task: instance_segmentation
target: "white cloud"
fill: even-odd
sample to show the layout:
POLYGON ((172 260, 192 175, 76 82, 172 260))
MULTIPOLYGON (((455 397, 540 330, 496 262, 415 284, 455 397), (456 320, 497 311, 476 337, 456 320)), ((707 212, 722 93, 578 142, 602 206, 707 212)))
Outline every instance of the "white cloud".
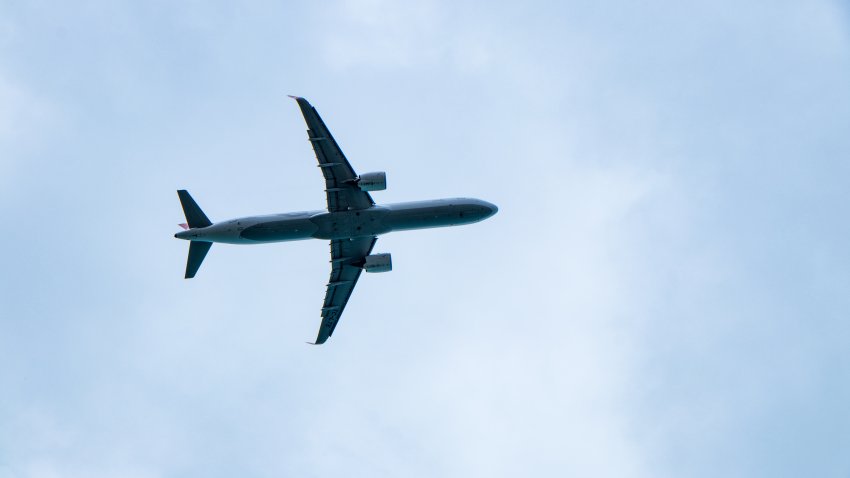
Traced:
POLYGON ((353 68, 418 69, 443 66, 465 73, 475 73, 490 68, 496 59, 496 49, 505 47, 505 30, 496 34, 496 28, 481 19, 473 22, 457 21, 455 9, 445 4, 431 0, 418 0, 411 2, 397 2, 390 0, 342 0, 334 7, 320 7, 313 13, 315 28, 319 29, 328 22, 328 15, 333 19, 334 27, 316 38, 323 53, 328 67, 334 70, 345 70, 353 68))
POLYGON ((0 183, 7 187, 11 182, 23 154, 37 146, 39 139, 47 128, 52 125, 52 115, 51 110, 46 104, 25 88, 10 81, 0 73, 0 134, 0 147, 5 151, 0 157, 0 183))
MULTIPOLYGON (((541 2, 511 10, 423 1, 407 2, 347 1, 279 20, 184 7, 162 32, 157 15, 121 15, 133 38, 104 34, 70 52, 74 79, 94 92, 108 84, 111 98, 135 97, 118 115, 110 100, 97 111, 74 91, 37 92, 8 71, 0 79, 0 141, 19 149, 45 140, 49 159, 68 153, 86 160, 46 186, 41 175, 23 177, 21 187, 41 191, 25 209, 9 208, 10 229, 0 239, 8 252, 0 308, 0 423, 0 476, 310 475, 321 476, 725 476, 734 469, 773 477, 805 464, 846 471, 839 458, 807 462, 771 440, 802 428, 812 450, 841 451, 847 428, 819 435, 811 425, 829 415, 841 426, 846 372, 846 250, 844 162, 825 162, 812 150, 847 156, 844 49, 827 8, 783 5, 781 19, 764 15, 768 5, 703 4, 700 16, 689 6, 541 2), (208 190, 196 196, 211 215, 285 211, 290 201, 322 207, 321 182, 295 106, 278 114, 262 68, 273 70, 287 85, 306 86, 355 167, 380 163, 395 181, 377 200, 475 194, 500 205, 499 215, 473 227, 385 235, 378 247, 394 254, 395 272, 364 277, 332 342, 316 349, 300 343, 313 337, 327 266, 327 245, 317 241, 246 248, 215 246, 196 280, 180 279, 187 247, 170 236, 180 210, 172 189, 203 182, 208 190), (167 103, 144 88, 148 64, 181 79, 200 98, 228 98, 196 116, 178 93, 167 103), (53 116, 40 98, 54 98, 92 121, 75 124, 80 141, 59 146, 55 130, 41 127, 53 116), (114 40, 95 71, 122 71, 132 82, 93 79, 84 63, 101 38, 114 40), (233 64, 258 66, 224 87, 209 88, 209 76, 232 74, 233 64), (806 106, 818 135, 804 135, 789 106, 806 106), (781 95, 813 78, 832 78, 799 99, 781 95), (64 232, 61 240, 41 235, 32 208, 64 232), (795 179, 808 176, 817 187, 794 190, 795 179), (194 52, 217 61, 193 69, 194 52), (253 101, 238 116, 224 106, 246 101, 253 101), (258 62, 238 63, 240 52, 253 52, 258 62), (773 115, 761 109, 769 103, 788 114, 773 115), (794 18, 812 7, 812 18, 794 18)), ((71 12, 66 22, 88 32, 110 17, 76 18, 71 12)), ((50 40, 36 22, 16 34, 50 40)))
POLYGON ((344 70, 352 67, 365 66, 387 68, 413 66, 432 63, 438 59, 442 53, 441 42, 435 41, 440 33, 438 5, 430 0, 419 0, 401 3, 388 0, 344 0, 331 7, 324 6, 316 8, 314 21, 319 29, 328 25, 328 15, 334 28, 324 29, 316 38, 330 68, 344 70))
POLYGON ((34 131, 35 125, 48 118, 46 105, 24 87, 12 82, 6 77, 0 75, 0 101, 4 105, 0 113, 0 140, 7 144, 14 142, 30 139, 34 131))

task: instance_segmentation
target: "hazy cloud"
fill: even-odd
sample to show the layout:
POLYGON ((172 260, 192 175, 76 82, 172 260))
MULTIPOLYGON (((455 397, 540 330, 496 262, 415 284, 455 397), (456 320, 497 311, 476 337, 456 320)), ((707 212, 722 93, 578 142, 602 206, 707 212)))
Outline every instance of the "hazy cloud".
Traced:
POLYGON ((672 3, 586 2, 511 4, 345 1, 317 7, 260 2, 239 9, 220 3, 88 4, 75 10, 50 3, 4 6, 0 123, 4 260, 0 292, 0 477, 101 476, 565 476, 845 476, 850 465, 843 452, 849 445, 847 288, 850 284, 847 172, 850 63, 846 13, 839 2, 672 3), (387 170, 391 188, 374 196, 381 202, 448 196, 477 196, 500 205, 499 215, 471 227, 383 235, 376 249, 394 254, 394 272, 363 277, 334 338, 321 348, 302 344, 315 335, 328 257, 327 244, 316 241, 239 248, 215 244, 196 280, 182 280, 187 245, 171 237, 182 217, 174 190, 187 187, 212 218, 323 207, 322 185, 299 113, 286 92, 311 98, 358 171, 387 170))

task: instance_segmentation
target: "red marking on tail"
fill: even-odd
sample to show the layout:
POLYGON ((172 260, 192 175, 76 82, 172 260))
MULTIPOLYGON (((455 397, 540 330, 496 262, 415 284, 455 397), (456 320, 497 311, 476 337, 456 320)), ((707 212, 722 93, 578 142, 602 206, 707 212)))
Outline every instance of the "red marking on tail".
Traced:
POLYGON ((185 230, 188 230, 189 228, 188 224, 184 223, 179 224, 179 226, 185 230))

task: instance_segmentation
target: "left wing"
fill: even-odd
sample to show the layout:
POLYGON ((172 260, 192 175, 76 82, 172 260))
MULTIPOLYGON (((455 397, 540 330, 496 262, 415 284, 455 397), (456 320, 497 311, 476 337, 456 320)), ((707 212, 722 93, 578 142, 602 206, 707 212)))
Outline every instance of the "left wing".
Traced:
POLYGON ((375 203, 367 192, 361 190, 356 184, 358 177, 316 110, 305 98, 290 96, 297 101, 308 127, 308 136, 315 153, 326 183, 325 187, 328 212, 365 209, 371 207, 375 203))
POLYGON ((362 271, 361 267, 366 256, 370 254, 377 240, 376 237, 368 236, 358 238, 334 240, 330 241, 332 269, 327 287, 322 313, 322 323, 315 344, 322 344, 331 336, 348 301, 362 271))

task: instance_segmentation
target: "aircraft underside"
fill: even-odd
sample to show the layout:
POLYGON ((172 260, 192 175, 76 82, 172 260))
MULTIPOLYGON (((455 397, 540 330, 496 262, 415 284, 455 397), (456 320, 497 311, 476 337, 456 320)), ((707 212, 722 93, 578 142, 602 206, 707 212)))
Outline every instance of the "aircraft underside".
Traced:
POLYGON ((190 241, 185 278, 194 277, 213 243, 252 244, 310 239, 330 240, 331 253, 331 274, 326 287, 325 301, 321 310, 322 322, 315 344, 324 343, 332 334, 362 271, 371 272, 387 272, 393 269, 390 254, 371 254, 378 235, 394 231, 461 225, 482 221, 499 211, 495 205, 478 199, 460 198, 376 205, 368 192, 386 189, 386 174, 382 172, 356 174, 315 109, 303 98, 294 97, 298 103, 308 127, 308 135, 325 180, 327 210, 239 218, 215 223, 210 221, 186 190, 177 191, 187 222, 175 237, 190 241))

